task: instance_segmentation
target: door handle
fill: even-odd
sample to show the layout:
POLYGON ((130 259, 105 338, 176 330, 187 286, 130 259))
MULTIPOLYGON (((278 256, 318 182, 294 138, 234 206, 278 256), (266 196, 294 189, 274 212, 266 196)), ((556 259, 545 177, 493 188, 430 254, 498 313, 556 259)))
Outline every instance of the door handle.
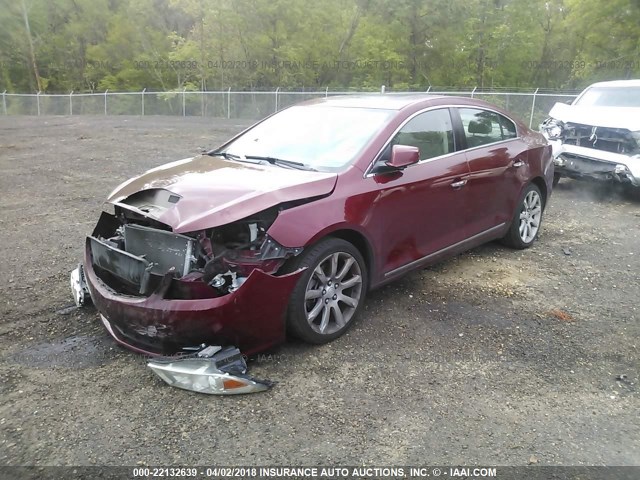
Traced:
POLYGON ((467 181, 468 180, 464 179, 462 180, 461 180, 451 183, 451 187, 454 188, 460 188, 466 185, 467 181))
POLYGON ((519 168, 518 167, 524 166, 524 162, 522 160, 518 160, 513 163, 513 167, 519 168))

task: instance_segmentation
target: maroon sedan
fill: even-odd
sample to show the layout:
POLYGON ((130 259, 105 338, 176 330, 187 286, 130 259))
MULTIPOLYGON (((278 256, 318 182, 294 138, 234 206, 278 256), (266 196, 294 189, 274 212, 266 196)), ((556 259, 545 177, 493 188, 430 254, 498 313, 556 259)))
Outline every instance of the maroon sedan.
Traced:
POLYGON ((317 345, 337 338, 349 328, 364 302, 366 293, 405 274, 497 238, 517 249, 527 248, 535 241, 552 187, 553 171, 551 151, 544 138, 499 108, 484 102, 466 98, 420 95, 377 95, 327 98, 296 105, 268 117, 207 154, 158 167, 119 186, 109 197, 110 213, 104 211, 92 235, 87 238, 83 268, 74 271, 72 282, 78 304, 92 299, 109 333, 121 344, 138 351, 155 355, 182 351, 199 345, 236 346, 244 353, 251 354, 283 342, 286 332, 317 345))

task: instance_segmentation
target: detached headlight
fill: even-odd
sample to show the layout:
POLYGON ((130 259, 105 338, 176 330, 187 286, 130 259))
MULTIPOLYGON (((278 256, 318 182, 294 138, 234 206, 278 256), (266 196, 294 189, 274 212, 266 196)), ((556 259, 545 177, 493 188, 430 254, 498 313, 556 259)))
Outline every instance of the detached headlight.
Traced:
POLYGON ((560 139, 564 131, 564 125, 561 121, 551 118, 549 118, 541 124, 540 128, 542 132, 548 139, 553 140, 560 139))
POLYGON ((238 349, 233 347, 224 348, 215 346, 206 348, 193 356, 174 359, 168 358, 153 359, 148 362, 148 366, 161 378, 171 386, 200 393, 222 395, 243 394, 259 392, 267 390, 272 386, 271 382, 254 379, 246 375, 246 364, 238 349))

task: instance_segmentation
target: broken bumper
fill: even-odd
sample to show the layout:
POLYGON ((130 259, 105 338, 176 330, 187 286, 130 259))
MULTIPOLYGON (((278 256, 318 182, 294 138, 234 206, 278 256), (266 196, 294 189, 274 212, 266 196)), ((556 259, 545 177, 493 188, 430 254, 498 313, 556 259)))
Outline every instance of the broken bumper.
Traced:
POLYGON ((148 355, 172 354, 183 349, 203 344, 216 345, 236 345, 247 355, 267 349, 285 340, 285 327, 284 316, 290 295, 303 270, 281 276, 273 276, 256 269, 247 278, 240 288, 232 293, 214 298, 181 300, 164 298, 160 287, 147 296, 133 296, 117 293, 100 279, 93 268, 90 242, 86 244, 84 266, 85 279, 93 302, 100 314, 105 327, 117 342, 130 349, 148 355))
POLYGON ((562 144, 558 141, 550 141, 553 151, 555 172, 570 178, 588 178, 601 181, 612 181, 629 184, 636 187, 640 187, 640 155, 631 156, 578 146, 562 144))

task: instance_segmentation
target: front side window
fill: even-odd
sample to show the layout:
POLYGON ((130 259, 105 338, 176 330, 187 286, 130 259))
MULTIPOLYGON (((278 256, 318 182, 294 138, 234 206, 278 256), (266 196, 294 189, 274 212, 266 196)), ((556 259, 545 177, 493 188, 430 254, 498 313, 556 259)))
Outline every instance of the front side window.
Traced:
POLYGON ((465 134, 468 148, 472 148, 497 142, 517 137, 516 128, 513 122, 507 118, 495 112, 485 110, 468 108, 460 108, 459 111, 465 134))
POLYGON ((405 145, 418 147, 420 154, 420 160, 428 159, 444 155, 454 151, 454 142, 453 129, 450 114, 448 109, 437 109, 428 111, 420 114, 411 119, 394 137, 390 146, 397 145, 405 145))

